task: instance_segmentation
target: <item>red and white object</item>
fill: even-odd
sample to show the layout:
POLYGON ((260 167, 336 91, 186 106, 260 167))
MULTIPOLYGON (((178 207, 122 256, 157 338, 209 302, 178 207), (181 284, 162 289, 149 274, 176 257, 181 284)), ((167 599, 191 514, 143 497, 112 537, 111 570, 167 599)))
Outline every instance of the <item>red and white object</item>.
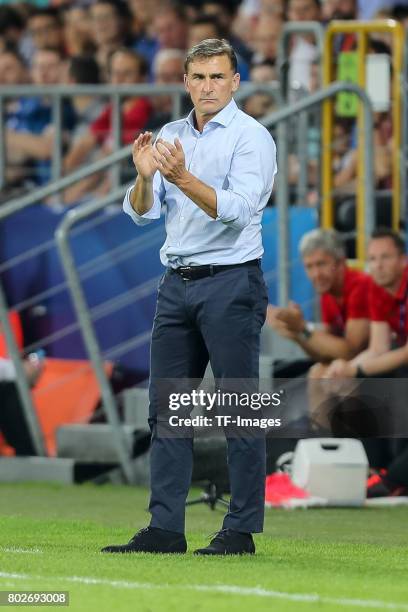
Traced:
POLYGON ((327 499, 327 505, 334 506, 360 506, 364 504, 366 496, 366 482, 368 470, 368 460, 362 443, 358 439, 340 438, 314 438, 312 439, 299 440, 295 449, 292 466, 292 480, 295 485, 304 489, 312 496, 323 498, 327 499))

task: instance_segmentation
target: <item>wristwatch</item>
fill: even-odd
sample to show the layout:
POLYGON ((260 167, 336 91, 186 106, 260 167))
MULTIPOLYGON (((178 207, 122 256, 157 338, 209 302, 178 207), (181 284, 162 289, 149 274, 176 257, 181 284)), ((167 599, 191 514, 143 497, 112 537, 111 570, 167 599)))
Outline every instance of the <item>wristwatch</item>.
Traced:
POLYGON ((300 338, 305 341, 309 340, 313 333, 313 329, 311 328, 310 324, 306 323, 304 326, 304 328, 302 330, 299 334, 300 338))
POLYGON ((367 376, 366 372, 363 369, 361 365, 357 365, 355 378, 366 378, 367 376))

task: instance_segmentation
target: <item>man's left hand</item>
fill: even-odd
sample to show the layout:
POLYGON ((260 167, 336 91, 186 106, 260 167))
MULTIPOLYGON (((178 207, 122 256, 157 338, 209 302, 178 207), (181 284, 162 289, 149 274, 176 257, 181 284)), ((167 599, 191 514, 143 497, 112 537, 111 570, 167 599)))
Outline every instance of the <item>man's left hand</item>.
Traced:
POLYGON ((185 155, 180 141, 177 137, 174 142, 174 145, 162 139, 158 139, 154 151, 154 157, 158 165, 158 168, 161 173, 168 181, 177 185, 179 181, 185 177, 187 172, 185 165, 185 155))
POLYGON ((356 375, 357 367, 352 362, 341 359, 335 359, 330 365, 327 370, 325 378, 354 378, 356 375))

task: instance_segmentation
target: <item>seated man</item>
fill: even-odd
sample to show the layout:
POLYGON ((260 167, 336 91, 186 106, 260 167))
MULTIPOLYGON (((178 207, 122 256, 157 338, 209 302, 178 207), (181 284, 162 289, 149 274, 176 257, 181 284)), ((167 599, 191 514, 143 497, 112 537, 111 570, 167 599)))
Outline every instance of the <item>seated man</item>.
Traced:
POLYGON ((351 361, 344 358, 336 359, 327 370, 327 377, 345 378, 350 377, 361 377, 388 374, 408 365, 408 314, 407 310, 408 290, 408 267, 404 240, 395 232, 388 229, 380 229, 373 232, 368 248, 368 262, 372 279, 369 290, 370 339, 368 349, 358 354, 351 361))
MULTIPOLYGON (((372 280, 369 292, 370 336, 369 347, 351 360, 338 359, 334 361, 325 373, 328 378, 399 378, 400 380, 386 384, 381 380, 376 384, 370 383, 368 390, 375 394, 383 388, 386 394, 384 398, 388 413, 397 424, 399 435, 403 436, 406 432, 405 418, 401 418, 405 414, 406 389, 405 382, 408 372, 408 315, 407 311, 408 289, 408 268, 404 240, 395 232, 388 229, 378 229, 373 233, 368 246, 368 262, 372 280)), ((383 468, 379 474, 368 480, 367 497, 390 495, 406 495, 408 491, 408 449, 405 438, 382 437, 363 441, 372 467, 383 468)), ((388 420, 384 422, 384 426, 389 427, 389 415, 388 420)), ((360 385, 359 394, 364 393, 360 385)))
MULTIPOLYGON (((305 321, 300 307, 292 302, 287 309, 269 306, 267 318, 268 324, 281 335, 294 341, 304 350, 311 360, 305 365, 309 367, 311 362, 316 362, 308 371, 308 381, 309 411, 313 428, 326 430, 331 428, 328 422, 327 400, 330 396, 327 382, 323 380, 330 363, 338 358, 351 359, 367 346, 369 337, 368 292, 370 278, 362 272, 349 269, 346 263, 344 246, 338 234, 332 230, 316 229, 304 235, 300 243, 300 252, 306 273, 320 297, 321 316, 323 325, 319 330, 305 321)), ((293 376, 293 372, 287 369, 278 373, 280 377, 293 376)), ((307 368, 303 367, 303 371, 295 372, 301 375, 307 368)))
POLYGON ((267 323, 282 336, 293 340, 305 351, 316 364, 309 374, 317 379, 323 377, 330 362, 338 358, 351 359, 367 346, 369 337, 368 304, 367 296, 370 278, 360 271, 348 269, 346 262, 344 246, 338 235, 333 230, 316 229, 304 235, 300 243, 300 252, 307 275, 320 298, 322 326, 319 330, 305 321, 301 309, 297 304, 291 303, 287 308, 268 306, 267 323))

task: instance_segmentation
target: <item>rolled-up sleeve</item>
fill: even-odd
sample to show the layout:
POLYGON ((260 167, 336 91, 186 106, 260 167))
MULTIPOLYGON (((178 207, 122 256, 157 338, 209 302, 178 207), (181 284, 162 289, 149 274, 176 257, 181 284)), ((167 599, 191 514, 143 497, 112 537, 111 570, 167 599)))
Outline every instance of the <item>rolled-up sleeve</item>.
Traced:
POLYGON ((238 231, 242 230, 249 225, 254 214, 266 205, 273 187, 274 179, 277 169, 275 144, 270 134, 263 126, 259 125, 244 131, 235 148, 232 159, 230 170, 227 176, 227 189, 215 189, 217 200, 217 215, 216 219, 238 231))
POLYGON ((162 204, 164 199, 165 191, 162 177, 159 171, 156 171, 153 180, 153 198, 154 196, 152 207, 144 215, 139 215, 133 208, 130 201, 130 194, 134 187, 132 185, 127 191, 123 203, 123 209, 126 214, 128 214, 137 225, 145 225, 160 218, 162 204))

